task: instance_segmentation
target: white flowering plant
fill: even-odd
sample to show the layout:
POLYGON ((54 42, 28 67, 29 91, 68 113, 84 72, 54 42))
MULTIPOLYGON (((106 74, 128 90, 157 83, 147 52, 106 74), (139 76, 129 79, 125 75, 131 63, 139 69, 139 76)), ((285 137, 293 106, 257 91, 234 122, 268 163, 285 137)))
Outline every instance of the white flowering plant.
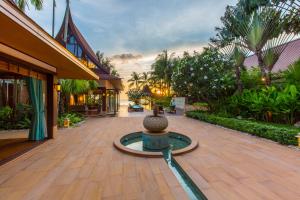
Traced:
POLYGON ((217 100, 222 99, 226 97, 231 95, 235 91, 234 70, 231 64, 231 62, 218 52, 218 50, 214 48, 207 48, 201 53, 195 52, 191 55, 186 52, 181 59, 181 61, 176 63, 174 71, 172 78, 172 88, 178 95, 183 96, 187 96, 194 100, 199 100, 208 102, 217 100))

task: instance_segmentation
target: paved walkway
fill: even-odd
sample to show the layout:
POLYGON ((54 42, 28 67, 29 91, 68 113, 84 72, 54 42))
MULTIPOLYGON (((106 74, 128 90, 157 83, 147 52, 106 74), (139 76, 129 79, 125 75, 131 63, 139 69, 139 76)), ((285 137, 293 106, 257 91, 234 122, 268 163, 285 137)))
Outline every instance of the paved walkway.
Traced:
MULTIPOLYGON (((156 200, 163 199, 187 199, 186 194, 162 158, 143 158, 131 156, 118 151, 112 146, 113 139, 122 134, 142 130, 142 117, 124 118, 93 118, 76 128, 61 130, 57 139, 49 141, 6 165, 0 167, 0 199, 47 199, 51 200, 68 199, 152 199, 156 200)), ((169 117, 170 130, 192 135, 199 139, 200 146, 194 151, 184 155, 176 157, 182 166, 210 200, 217 199, 252 199, 272 200, 281 199, 300 199, 300 151, 233 131, 221 128, 183 117, 169 117)))

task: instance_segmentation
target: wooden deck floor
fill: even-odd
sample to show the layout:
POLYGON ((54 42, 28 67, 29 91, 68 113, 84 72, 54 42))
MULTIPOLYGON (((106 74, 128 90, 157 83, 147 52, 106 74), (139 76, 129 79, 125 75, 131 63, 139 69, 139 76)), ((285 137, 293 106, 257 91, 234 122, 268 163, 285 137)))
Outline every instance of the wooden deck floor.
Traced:
MULTIPOLYGON (((114 138, 122 134, 142 130, 142 117, 133 118, 110 118, 90 119, 79 127, 65 130, 61 130, 57 139, 49 141, 15 160, 0 167, 0 199, 47 199, 51 200, 66 199, 163 199, 187 199, 186 194, 162 158, 139 158, 122 153, 115 149, 112 144, 114 138)), ((209 199, 252 199, 273 199, 300 199, 300 151, 233 131, 217 127, 191 119, 183 117, 169 117, 170 130, 192 135, 199 139, 200 146, 194 151, 184 155, 175 157, 209 199)))

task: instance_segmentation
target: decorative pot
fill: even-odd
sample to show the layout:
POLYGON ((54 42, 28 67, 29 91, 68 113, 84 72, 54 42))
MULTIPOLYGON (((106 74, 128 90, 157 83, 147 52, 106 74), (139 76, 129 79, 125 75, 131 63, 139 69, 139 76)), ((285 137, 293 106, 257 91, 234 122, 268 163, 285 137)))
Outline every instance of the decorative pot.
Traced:
POLYGON ((161 132, 166 129, 168 125, 168 121, 166 117, 162 116, 157 116, 149 115, 144 118, 143 125, 145 128, 146 129, 150 132, 156 133, 161 132))

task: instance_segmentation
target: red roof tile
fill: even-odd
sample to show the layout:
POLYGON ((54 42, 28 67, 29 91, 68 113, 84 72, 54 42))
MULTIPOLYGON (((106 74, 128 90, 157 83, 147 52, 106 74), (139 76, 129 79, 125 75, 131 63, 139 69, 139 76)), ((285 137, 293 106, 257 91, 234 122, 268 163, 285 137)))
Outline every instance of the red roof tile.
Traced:
MULTIPOLYGON (((282 53, 277 62, 274 66, 272 71, 275 72, 286 70, 290 64, 294 63, 296 61, 300 58, 300 39, 297 39, 288 43, 285 49, 282 53)), ((256 54, 251 56, 247 57, 244 62, 244 65, 248 68, 255 67, 253 66, 258 66, 258 62, 256 54)))

